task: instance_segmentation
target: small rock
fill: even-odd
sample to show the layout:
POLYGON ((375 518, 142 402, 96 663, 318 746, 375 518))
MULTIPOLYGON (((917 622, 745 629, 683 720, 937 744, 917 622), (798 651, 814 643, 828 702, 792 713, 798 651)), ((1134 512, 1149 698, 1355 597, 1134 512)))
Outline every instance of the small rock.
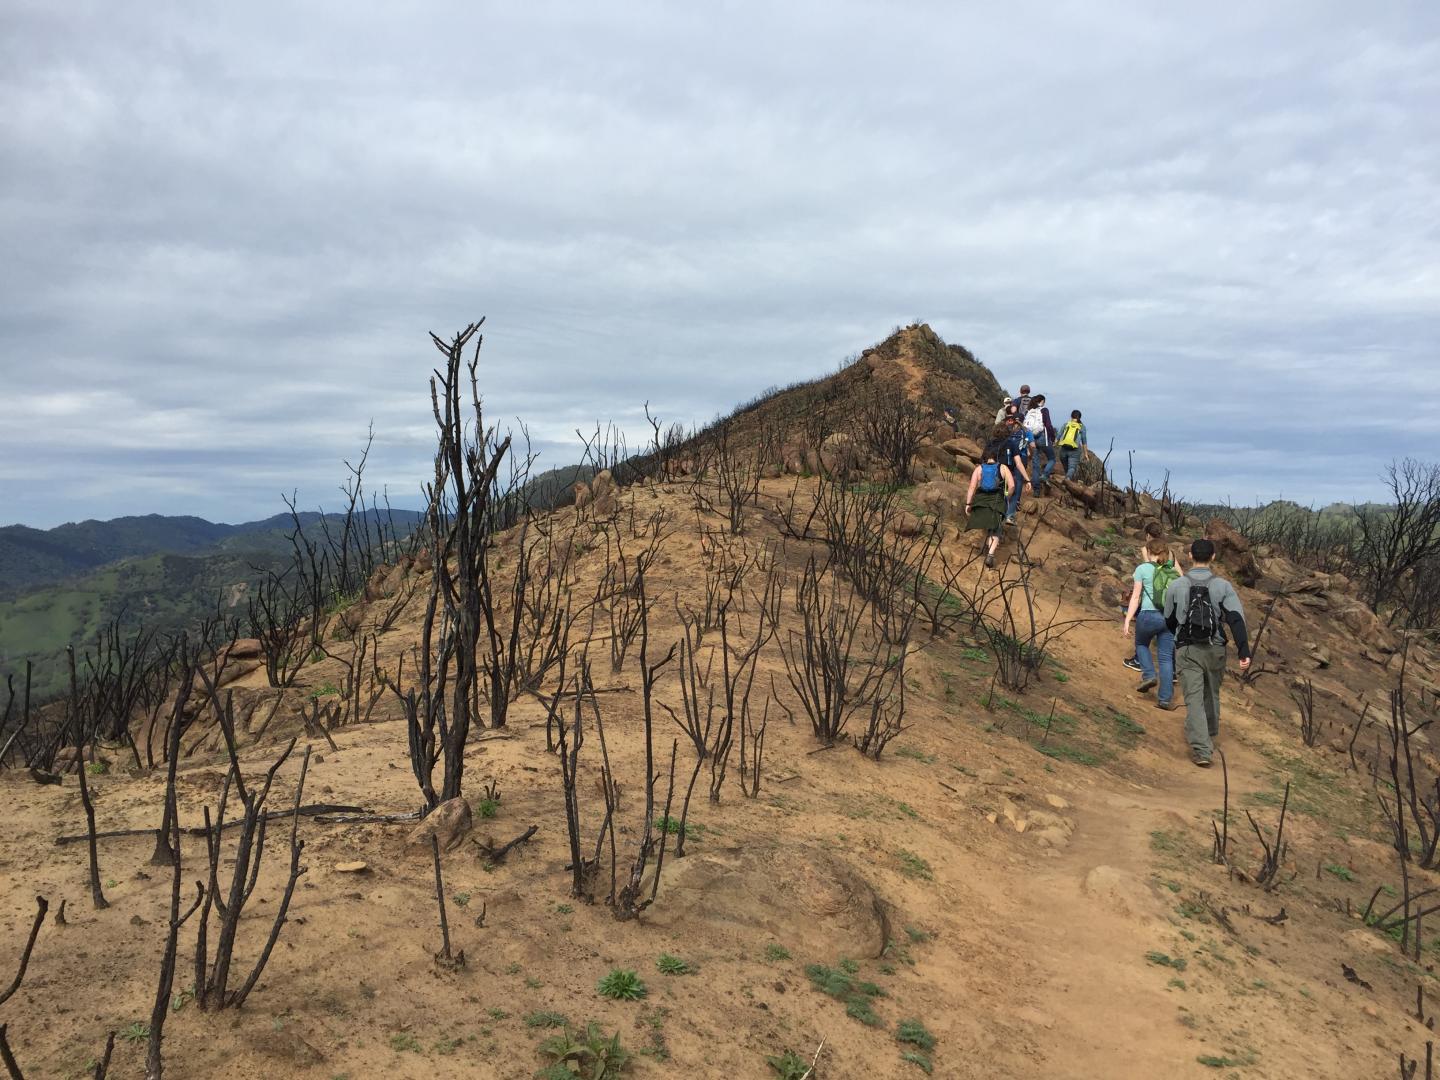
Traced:
POLYGON ((1001 812, 1019 834, 1024 832, 1028 824, 1024 814, 1015 804, 1008 799, 1003 799, 1001 812))
POLYGON ((334 868, 337 872, 344 873, 355 873, 368 872, 369 868, 367 863, 363 861, 352 861, 336 864, 334 868))
POLYGON ((1374 1019, 1379 1019, 1380 1015, 1379 1010, 1373 1005, 1367 1004, 1361 1007, 1362 1013, 1368 1017, 1374 1019))
POLYGON ((991 824, 998 824, 998 814, 992 811, 987 813, 985 816, 986 820, 991 824))
POLYGON ((311 760, 311 764, 316 765, 323 764, 325 759, 322 754, 313 754, 311 760))
POLYGON ((472 813, 469 804, 461 796, 441 803, 430 812, 421 824, 410 833, 407 842, 411 845, 428 845, 432 836, 437 838, 443 850, 449 851, 458 846, 472 828, 472 813))
POLYGON ((1051 808, 1062 811, 1068 809, 1070 805, 1067 800, 1057 795, 1051 794, 1046 794, 1043 799, 1051 808))

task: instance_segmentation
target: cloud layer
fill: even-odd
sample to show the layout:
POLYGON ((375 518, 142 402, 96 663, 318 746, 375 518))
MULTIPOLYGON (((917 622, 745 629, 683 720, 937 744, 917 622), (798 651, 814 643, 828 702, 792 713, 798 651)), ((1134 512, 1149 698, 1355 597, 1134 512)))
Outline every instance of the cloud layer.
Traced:
POLYGON ((331 500, 373 417, 372 480, 406 501, 424 480, 430 448, 427 375, 436 358, 427 337, 487 314, 484 391, 492 416, 525 420, 548 465, 574 457, 574 429, 610 417, 633 428, 645 399, 667 420, 700 421, 772 385, 817 375, 916 317, 972 349, 1008 387, 1028 380, 1061 409, 1084 408, 1094 440, 1136 452, 1137 471, 1195 497, 1316 501, 1376 496, 1382 465, 1394 455, 1436 456, 1440 406, 1440 9, 1420 3, 1370 10, 1337 3, 1278 3, 1187 13, 1128 3, 904 4, 399 5, 387 11, 262 3, 226 6, 11 3, 0 58, 0 362, 9 410, 0 431, 0 522, 39 524, 152 510, 236 520, 272 514, 291 487, 310 505, 331 500))

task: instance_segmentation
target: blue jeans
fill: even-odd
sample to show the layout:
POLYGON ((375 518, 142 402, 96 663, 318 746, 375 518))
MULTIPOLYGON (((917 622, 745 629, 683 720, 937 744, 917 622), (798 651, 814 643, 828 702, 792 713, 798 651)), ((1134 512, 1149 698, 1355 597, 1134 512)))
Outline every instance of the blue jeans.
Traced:
POLYGON ((1151 654, 1150 645, 1155 641, 1158 658, 1158 700, 1163 703, 1171 702, 1173 696, 1175 665, 1175 643, 1173 634, 1169 630, 1161 612, 1143 610, 1138 613, 1135 625, 1136 654, 1142 670, 1142 679, 1146 681, 1157 678, 1156 663, 1151 654))
POLYGON ((1065 470, 1066 479, 1074 480, 1084 457, 1084 452, 1081 448, 1057 447, 1057 451, 1061 465, 1065 470))
POLYGON ((1034 489, 1038 492, 1040 488, 1048 479, 1056 464, 1056 449, 1047 442, 1037 442, 1034 456, 1037 463, 1033 480, 1034 489), (1045 457, 1045 463, 1043 467, 1037 464, 1042 453, 1045 457))
POLYGON ((1017 513, 1021 497, 1022 491, 1025 485, 1020 479, 1018 473, 1015 476, 1015 482, 1013 489, 1006 502, 1006 519, 1014 519, 1017 513))

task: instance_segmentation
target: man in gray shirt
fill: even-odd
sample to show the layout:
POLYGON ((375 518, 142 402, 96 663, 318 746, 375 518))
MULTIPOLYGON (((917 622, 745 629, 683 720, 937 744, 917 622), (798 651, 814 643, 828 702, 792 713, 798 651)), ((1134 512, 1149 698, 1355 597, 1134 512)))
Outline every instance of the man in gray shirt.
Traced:
POLYGON ((1215 553, 1213 542, 1201 537, 1190 546, 1194 568, 1171 583, 1164 595, 1163 612, 1167 625, 1176 636, 1176 668, 1187 710, 1185 730, 1193 765, 1210 767, 1214 739, 1219 735, 1219 693, 1226 665, 1227 629, 1235 641, 1242 672, 1248 670, 1251 660, 1242 602, 1232 585, 1209 569, 1215 553))

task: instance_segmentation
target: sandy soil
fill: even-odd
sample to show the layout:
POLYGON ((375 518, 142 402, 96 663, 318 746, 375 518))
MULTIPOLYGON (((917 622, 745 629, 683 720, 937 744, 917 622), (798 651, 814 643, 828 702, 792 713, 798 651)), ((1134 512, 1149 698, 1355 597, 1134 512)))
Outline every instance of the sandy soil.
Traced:
MULTIPOLYGON (((503 842, 538 824, 536 837, 493 867, 467 841, 443 860, 452 937, 467 965, 456 972, 436 967, 439 933, 429 848, 407 845, 408 825, 301 823, 306 867, 278 948, 244 1009, 209 1014, 181 1001, 165 1028, 169 1077, 530 1077, 544 1064, 542 1012, 616 1032, 635 1056, 627 1076, 768 1076, 767 1055, 818 1056, 818 1079, 923 1076, 895 1035, 901 1020, 919 1020, 932 1034, 935 1077, 1353 1077, 1393 1075, 1399 1052, 1423 1055, 1427 1032, 1413 1016, 1417 985, 1434 985, 1429 959, 1418 969, 1355 917, 1376 886, 1399 884, 1363 774, 1345 773, 1346 755, 1299 744, 1283 676, 1226 689, 1224 739, 1231 795, 1234 864, 1253 868, 1260 848, 1241 809, 1273 830, 1279 786, 1293 780, 1284 885, 1268 894, 1211 862, 1211 824, 1221 810, 1222 772, 1189 765, 1178 712, 1160 713, 1135 694, 1113 608, 1099 584, 1124 587, 1097 549, 1079 574, 1072 513, 1055 501, 1034 544, 1046 596, 1070 577, 1062 616, 1093 619, 1064 638, 1024 698, 988 709, 990 658, 951 640, 934 643, 910 665, 910 728, 877 764, 844 747, 819 751, 805 724, 771 720, 760 798, 742 798, 733 766, 718 806, 697 793, 687 857, 668 860, 657 903, 636 923, 571 898, 558 760, 546 752, 543 708, 529 698, 514 705, 506 735, 474 740, 467 756, 467 794, 498 782, 500 807, 472 836, 503 842), (806 976, 818 963, 878 984, 878 1027, 864 1026, 806 976), (598 996, 595 983, 615 966, 637 971, 649 990, 643 1001, 614 1002, 598 996), (692 972, 665 976, 655 966, 662 952, 683 958, 692 972), (1043 718, 1054 704, 1061 723, 1047 737, 1025 710, 1043 718), (1342 962, 1371 988, 1346 981, 1342 962)), ((170 885, 147 837, 102 841, 99 859, 111 908, 90 909, 84 844, 56 846, 55 837, 84 830, 78 790, 5 775, 0 780, 0 977, 8 981, 39 895, 68 900, 67 926, 45 925, 23 987, 0 1011, 27 1077, 79 1077, 111 1032, 149 1019, 170 885)), ((370 723, 336 730, 337 752, 317 744, 305 797, 403 814, 419 804, 402 723, 387 700, 370 723)), ((620 841, 634 844, 643 821, 641 713, 634 657, 619 674, 599 664, 610 756, 623 786, 620 841)), ((92 779, 101 829, 153 827, 159 819, 164 777, 129 774, 118 752, 110 774, 92 779)), ((277 829, 236 950, 242 969, 257 955, 284 881, 284 838, 277 829)), ((203 751, 181 769, 181 822, 195 826, 221 786, 223 760, 203 751)), ((693 595, 700 573, 697 537, 682 530, 667 547, 652 587, 693 595)), ((1380 667, 1352 658, 1316 676, 1347 696, 1390 679, 1380 667)), ((582 755, 584 835, 593 843, 601 811, 598 746, 582 755)), ((1346 654, 1344 632, 1281 616, 1274 647, 1318 635, 1346 654)), ((289 726, 279 723, 243 755, 247 771, 262 772, 289 726)), ((145 1044, 120 1039, 111 1076, 141 1076, 145 1044)), ((634 493, 634 498, 694 520, 681 489, 634 493)), ((383 638, 388 663, 416 640, 410 617, 383 638)), ((794 703, 772 648, 758 681, 794 703)), ((193 928, 185 929, 176 990, 193 985, 193 928)), ((302 694, 336 679, 333 660, 303 670, 302 694)), ((201 877, 203 841, 186 839, 186 879, 201 877)), ((281 767, 273 805, 291 798, 298 764, 281 767)), ((657 619, 658 642, 675 639, 674 614, 657 619)), ((656 730, 664 755, 676 733, 667 719, 656 730)), ((749 543, 775 535, 759 513, 749 543)), ((678 708, 674 678, 664 678, 659 694, 678 708)), ((1135 537, 1114 529, 1114 549, 1123 553, 1135 537)), ((594 551, 581 568, 588 581, 604 555, 594 551)), ((789 483, 772 481, 765 498, 779 499, 789 483)))

